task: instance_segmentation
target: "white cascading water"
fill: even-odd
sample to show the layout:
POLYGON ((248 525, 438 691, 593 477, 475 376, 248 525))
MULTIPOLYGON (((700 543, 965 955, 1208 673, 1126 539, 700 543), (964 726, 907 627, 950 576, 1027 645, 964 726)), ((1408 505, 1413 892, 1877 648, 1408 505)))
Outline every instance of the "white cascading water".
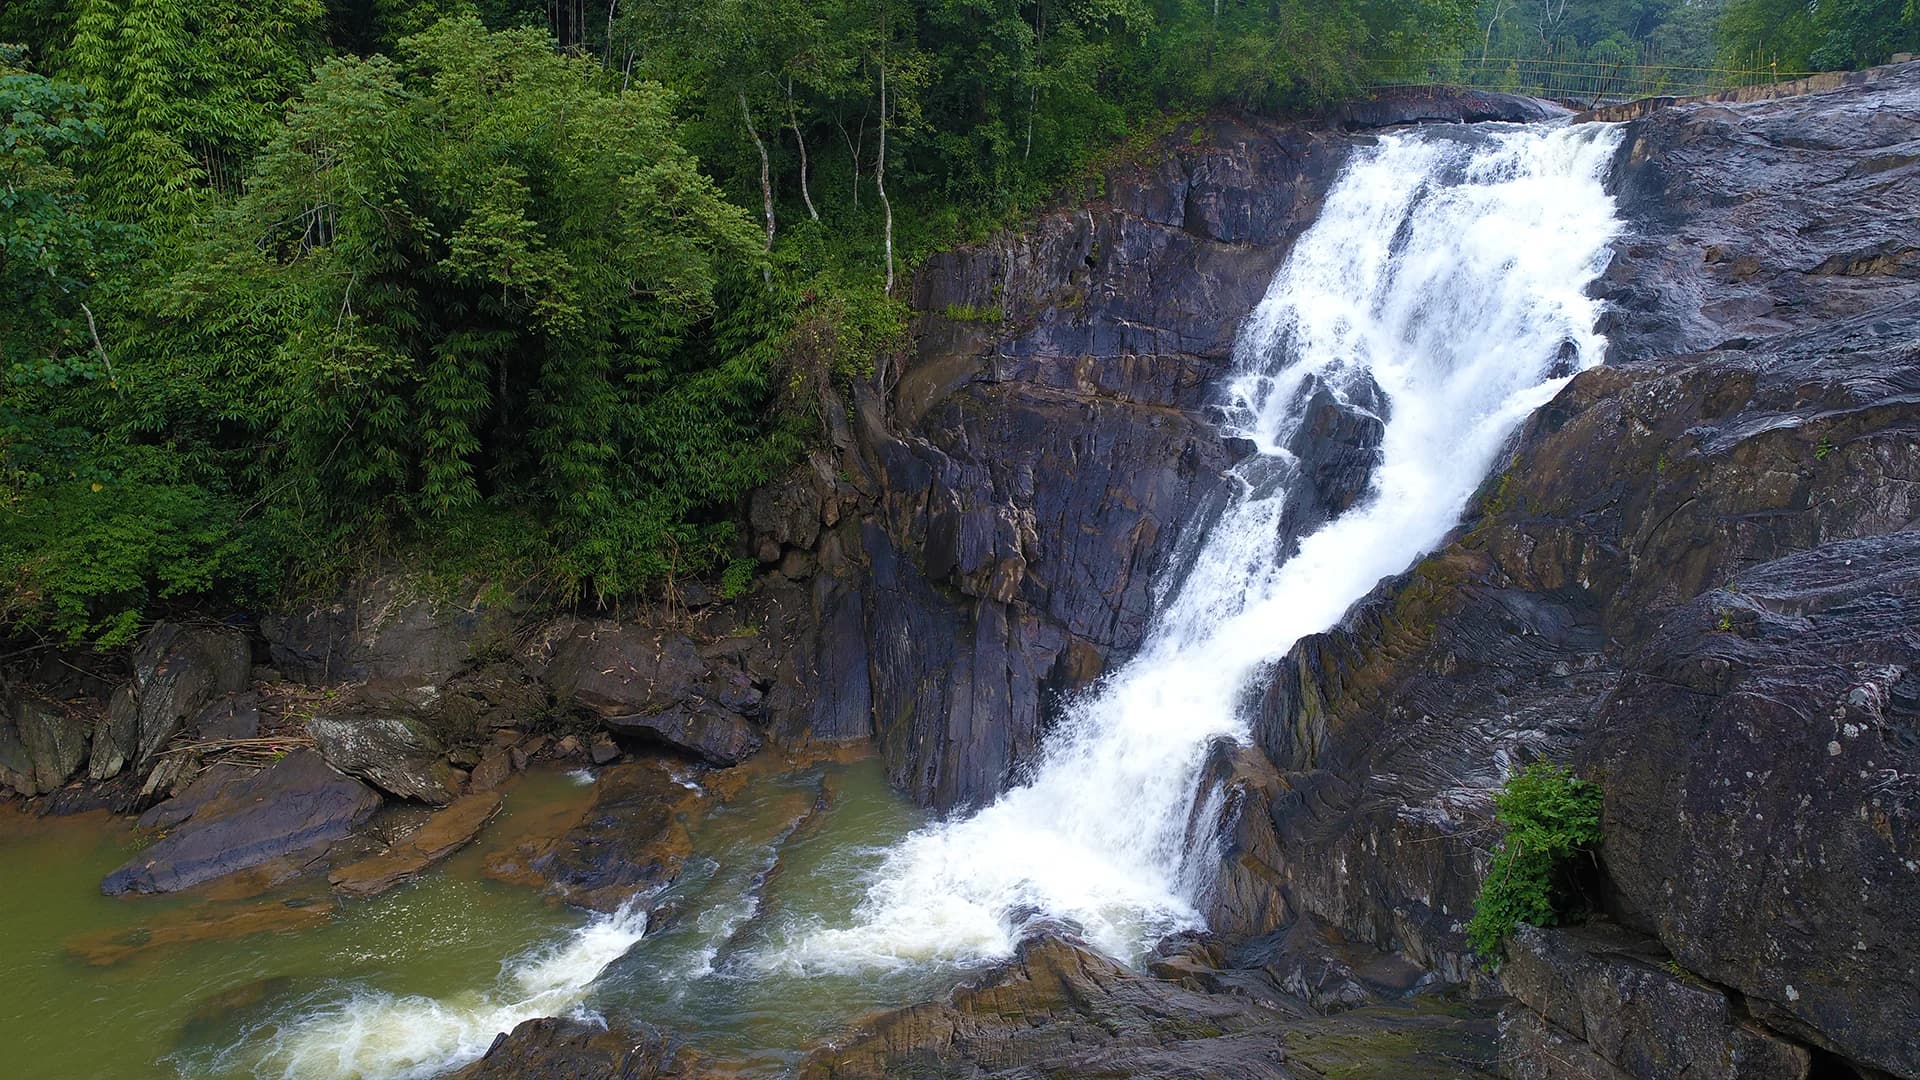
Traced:
POLYGON ((1584 290, 1605 267, 1618 224, 1603 184, 1618 129, 1586 125, 1427 130, 1389 134, 1354 155, 1240 335, 1228 426, 1257 445, 1258 455, 1237 470, 1245 490, 1209 531, 1138 656, 1073 707, 1052 736, 1032 779, 971 817, 925 828, 900 843, 877 873, 853 925, 800 935, 768 962, 800 971, 841 971, 1005 956, 1034 914, 1073 920, 1093 944, 1116 956, 1136 956, 1167 932, 1196 926, 1210 858, 1194 857, 1186 830, 1210 743, 1249 734, 1241 700, 1257 675, 1305 635, 1327 629, 1382 578, 1402 570, 1443 540, 1517 424, 1558 390, 1572 371, 1600 362, 1605 340, 1594 330, 1600 306, 1584 290), (1303 389, 1311 378, 1341 394, 1375 383, 1387 403, 1384 437, 1369 492, 1358 505, 1303 540, 1290 559, 1276 535, 1289 486, 1257 479, 1286 469, 1285 448, 1303 418, 1303 389))
POLYGON ((248 1070, 258 1077, 283 1077, 287 1080, 362 1077, 390 1080, 424 1080, 484 1054, 496 1036, 531 1018, 577 1014, 595 977, 642 938, 647 924, 644 897, 609 915, 599 915, 554 947, 524 954, 505 963, 497 986, 461 997, 442 999, 364 990, 300 1015, 271 1034, 259 1049, 242 1040, 221 1059, 209 1063, 208 1072, 224 1076, 239 1063, 231 1058, 258 1053, 248 1070))

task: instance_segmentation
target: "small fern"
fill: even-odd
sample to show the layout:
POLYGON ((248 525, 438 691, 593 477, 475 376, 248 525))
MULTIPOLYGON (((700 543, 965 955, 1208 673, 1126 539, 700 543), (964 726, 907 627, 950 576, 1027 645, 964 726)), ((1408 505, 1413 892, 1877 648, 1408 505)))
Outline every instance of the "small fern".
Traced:
POLYGON ((1561 884, 1571 859, 1600 841, 1602 792, 1597 784, 1577 778, 1568 768, 1538 761, 1511 777, 1495 798, 1496 817, 1506 830, 1476 901, 1474 914, 1466 933, 1476 953, 1490 960, 1496 957, 1502 941, 1519 924, 1542 926, 1557 923, 1563 913, 1561 884))

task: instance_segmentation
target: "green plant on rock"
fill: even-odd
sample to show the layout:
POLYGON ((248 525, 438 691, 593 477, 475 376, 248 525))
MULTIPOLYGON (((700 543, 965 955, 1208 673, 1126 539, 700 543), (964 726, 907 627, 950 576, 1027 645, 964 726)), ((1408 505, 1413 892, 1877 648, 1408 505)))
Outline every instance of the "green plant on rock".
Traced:
POLYGON ((1556 924, 1565 912, 1566 884, 1575 859, 1600 841, 1601 790, 1598 784, 1577 778, 1569 768, 1537 761, 1512 776, 1495 798, 1496 818, 1506 830, 1475 903, 1475 911, 1466 932, 1475 952, 1490 960, 1496 957, 1502 941, 1519 924, 1540 926, 1556 924))

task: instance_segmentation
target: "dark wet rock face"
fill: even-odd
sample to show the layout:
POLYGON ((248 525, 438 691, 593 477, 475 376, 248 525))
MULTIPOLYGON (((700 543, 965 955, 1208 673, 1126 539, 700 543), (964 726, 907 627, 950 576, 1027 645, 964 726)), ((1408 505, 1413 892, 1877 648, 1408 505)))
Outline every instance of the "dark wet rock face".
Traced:
POLYGON ((129 768, 144 776, 166 744, 217 699, 245 691, 251 679, 250 647, 245 633, 230 628, 162 623, 153 629, 131 656, 132 679, 112 693, 105 717, 93 733, 88 773, 92 780, 106 780, 129 768))
POLYGON ((1774 1027, 1898 1073, 1920 1073, 1912 1026, 1920 1005, 1920 706, 1920 531, 1838 541, 1752 567, 1674 613, 1655 633, 1599 715, 1591 759, 1606 776, 1606 857, 1625 917, 1654 929, 1686 968, 1745 994, 1746 1007, 1774 1027))
POLYGON ((240 870, 306 851, 318 853, 323 846, 344 838, 379 806, 379 795, 360 783, 333 770, 315 753, 295 751, 268 768, 247 775, 229 774, 195 794, 197 805, 165 835, 106 877, 101 890, 111 896, 126 892, 173 892, 240 870))
POLYGON ((1500 975, 1503 986, 1534 1016, 1504 1021, 1529 1027, 1523 1046, 1508 1038, 1502 1063, 1509 1076, 1562 1076, 1550 1036, 1563 1033, 1580 1053, 1598 1060, 1600 1075, 1620 1075, 1643 1080, 1682 1076, 1714 1080, 1798 1080, 1809 1075, 1810 1051, 1747 1019, 1736 997, 1683 972, 1654 940, 1607 924, 1546 931, 1524 926, 1515 936, 1500 975))
POLYGON ((1034 750, 1058 695, 1085 685, 1139 645, 1151 614, 1153 581, 1172 564, 1182 534, 1207 522, 1223 498, 1222 477, 1233 456, 1203 412, 1230 357, 1238 325, 1259 299, 1292 238, 1309 222, 1344 155, 1344 142, 1300 130, 1215 120, 1176 135, 1166 159, 1110 176, 1105 200, 1047 216, 1025 232, 931 260, 915 280, 921 342, 888 399, 864 402, 862 436, 878 507, 860 534, 872 570, 864 598, 874 723, 895 783, 936 809, 981 802, 1002 790, 1034 750))
POLYGON ((571 903, 609 913, 646 889, 672 881, 692 849, 685 817, 702 800, 702 793, 683 784, 668 766, 654 760, 611 766, 597 773, 594 800, 588 811, 561 836, 532 840, 487 857, 486 872, 495 878, 548 888, 571 903))
POLYGON ((1451 123, 1499 121, 1525 123, 1571 116, 1571 110, 1547 100, 1506 93, 1440 86, 1410 86, 1381 89, 1360 100, 1337 105, 1327 110, 1328 121, 1348 131, 1422 123, 1451 123))
POLYGON ((1492 1065, 1491 1022, 1463 1010, 1373 1008, 1325 1019, 1283 1000, 1207 990, 1134 972, 1068 938, 1045 936, 1023 942, 1016 958, 942 1000, 882 1014, 812 1055, 797 1072, 805 1080, 848 1080, 902 1076, 933 1077, 1173 1078, 1236 1077, 1291 1080, 1325 1077, 1481 1076, 1492 1065))
POLYGON ((1920 1076, 1911 1027, 1920 1010, 1920 786, 1913 670, 1920 670, 1920 585, 1913 478, 1920 475, 1920 299, 1904 254, 1914 243, 1920 159, 1899 148, 1920 139, 1920 67, 1909 65, 1870 85, 1783 102, 1673 109, 1632 126, 1618 168, 1629 235, 1603 285, 1619 365, 1584 372, 1527 424, 1505 469, 1486 484, 1451 542, 1356 605, 1335 629, 1301 640, 1265 686, 1254 731, 1264 758, 1227 768, 1227 853, 1211 925, 1249 936, 1306 915, 1464 981, 1474 979, 1461 934, 1487 863, 1491 794, 1515 766, 1537 758, 1572 762, 1605 786, 1605 838, 1591 898, 1664 959, 1585 940, 1525 937, 1505 979, 1519 1002, 1502 1020, 1504 1069, 1512 1076, 1796 1075, 1828 1065, 1920 1076))
POLYGON ((1608 326, 1615 355, 1624 359, 1641 359, 1724 346, 1734 348, 1784 332, 1844 319, 1920 296, 1920 66, 1907 63, 1843 90, 1748 105, 1705 105, 1664 110, 1629 126, 1616 186, 1633 234, 1602 281, 1602 293, 1615 307, 1608 326))
POLYGON ((683 1049, 667 1034, 641 1023, 608 1028, 588 1021, 560 1018, 540 1018, 522 1022, 509 1033, 498 1035, 486 1054, 479 1060, 452 1074, 452 1080, 664 1080, 702 1075, 697 1056, 683 1049))

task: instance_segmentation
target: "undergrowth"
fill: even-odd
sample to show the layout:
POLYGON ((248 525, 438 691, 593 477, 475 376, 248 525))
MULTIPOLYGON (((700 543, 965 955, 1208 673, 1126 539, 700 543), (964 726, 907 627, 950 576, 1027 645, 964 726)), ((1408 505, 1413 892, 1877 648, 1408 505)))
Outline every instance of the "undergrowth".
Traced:
POLYGON ((1466 932, 1475 952, 1492 962, 1497 957, 1502 940, 1520 924, 1543 926, 1557 924, 1568 912, 1571 872, 1577 860, 1601 840, 1601 790, 1598 784, 1577 778, 1569 768, 1537 761, 1511 777, 1494 798, 1497 819, 1506 831, 1475 902, 1475 911, 1466 932))

